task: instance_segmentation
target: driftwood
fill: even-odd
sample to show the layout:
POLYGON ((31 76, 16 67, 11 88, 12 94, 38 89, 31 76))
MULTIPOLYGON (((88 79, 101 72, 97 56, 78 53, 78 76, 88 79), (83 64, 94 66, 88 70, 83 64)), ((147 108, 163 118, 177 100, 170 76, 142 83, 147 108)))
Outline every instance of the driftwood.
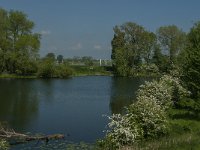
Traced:
POLYGON ((6 140, 10 141, 10 140, 15 142, 9 143, 12 145, 19 144, 23 143, 38 140, 36 141, 40 141, 41 140, 46 142, 47 144, 49 140, 51 140, 64 139, 64 135, 63 134, 59 134, 45 135, 30 135, 26 134, 18 133, 13 130, 9 130, 2 127, 0 127, 0 138, 6 139, 6 140))

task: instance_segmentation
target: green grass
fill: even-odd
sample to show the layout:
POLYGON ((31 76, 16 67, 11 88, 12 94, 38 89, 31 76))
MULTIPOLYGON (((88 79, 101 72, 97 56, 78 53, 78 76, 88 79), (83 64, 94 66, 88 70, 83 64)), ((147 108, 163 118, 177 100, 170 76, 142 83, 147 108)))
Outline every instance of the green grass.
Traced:
POLYGON ((37 76, 35 75, 24 76, 20 75, 12 74, 0 74, 0 78, 15 78, 26 79, 30 79, 37 78, 37 76))
POLYGON ((142 141, 132 146, 127 146, 120 149, 121 150, 200 150, 200 118, 198 113, 194 111, 186 109, 172 109, 168 111, 169 117, 169 125, 170 129, 168 135, 165 136, 158 139, 148 140, 142 141))
POLYGON ((112 75, 112 73, 109 69, 108 71, 107 68, 102 66, 90 66, 92 67, 86 66, 71 66, 72 70, 73 68, 74 74, 72 75, 77 76, 81 76, 96 75, 106 75, 104 76, 112 75))
MULTIPOLYGON (((75 76, 111 76, 112 74, 111 67, 97 66, 91 66, 93 67, 87 66, 70 66, 71 69, 72 67, 73 72, 72 77, 75 76)), ((18 78, 25 79, 40 78, 36 76, 38 75, 34 75, 24 76, 15 74, 11 74, 3 73, 5 74, 0 74, 0 78, 18 78)))
POLYGON ((152 141, 146 141, 138 144, 133 147, 130 148, 134 150, 136 150, 134 149, 156 150, 191 150, 189 149, 195 150, 199 150, 200 148, 200 120, 199 115, 194 112, 190 110, 184 109, 172 109, 168 112, 170 117, 169 122, 170 130, 168 135, 159 139, 156 139, 152 141))

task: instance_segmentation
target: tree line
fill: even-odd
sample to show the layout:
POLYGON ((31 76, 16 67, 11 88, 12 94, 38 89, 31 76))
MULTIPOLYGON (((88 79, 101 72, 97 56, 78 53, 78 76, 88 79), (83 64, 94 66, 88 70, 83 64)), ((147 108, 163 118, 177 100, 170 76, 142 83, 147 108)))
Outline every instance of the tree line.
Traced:
POLYGON ((194 138, 199 139, 199 135, 196 134, 199 129, 200 99, 200 22, 195 23, 187 34, 182 31, 173 25, 171 26, 160 27, 155 34, 147 31, 142 27, 134 23, 129 22, 119 27, 117 25, 114 29, 115 33, 112 42, 112 58, 114 62, 113 66, 115 70, 116 75, 127 76, 131 76, 141 71, 141 66, 145 65, 148 66, 153 64, 159 69, 157 73, 162 73, 161 78, 147 82, 140 86, 136 93, 136 97, 126 109, 125 113, 119 114, 114 114, 108 117, 110 121, 108 124, 109 130, 107 130, 105 139, 99 141, 99 144, 102 149, 154 149, 171 149, 175 148, 183 149, 189 144, 191 149, 199 147, 199 141, 194 138), (179 142, 173 139, 173 143, 164 145, 163 143, 168 143, 167 138, 172 139, 174 136, 176 140, 182 136, 189 133, 190 137, 189 141, 186 145, 184 140, 182 138, 179 142), (163 141, 156 145, 155 143, 162 139, 163 141))
POLYGON ((167 72, 177 63, 178 57, 181 53, 185 46, 186 42, 186 33, 174 25, 164 26, 157 29, 156 33, 151 32, 146 30, 144 27, 133 22, 128 22, 118 26, 114 26, 114 36, 111 43, 112 45, 112 55, 111 57, 113 61, 113 66, 115 74, 121 76, 133 76, 140 72, 144 71, 149 72, 149 71, 156 72, 167 72))
POLYGON ((28 19, 27 15, 20 11, 13 11, 15 10, 8 11, 4 9, 0 8, 0 66, 0 73, 12 74, 26 76, 34 75, 35 76, 47 78, 52 77, 67 77, 72 74, 72 70, 64 63, 62 63, 63 59, 63 55, 58 55, 56 60, 54 54, 52 53, 47 54, 44 58, 40 58, 39 55, 40 44, 41 34, 33 32, 34 26, 34 22, 28 19))
POLYGON ((0 9, 0 63, 0 72, 6 72, 26 75, 32 73, 36 71, 36 61, 39 55, 38 54, 39 49, 40 45, 40 40, 41 36, 37 33, 33 33, 32 31, 34 27, 34 22, 30 21, 27 17, 27 15, 20 11, 7 11, 3 9, 0 9))
POLYGON ((111 43, 112 47, 112 53, 111 57, 113 61, 113 68, 115 75, 120 76, 130 76, 141 75, 158 74, 163 74, 175 73, 179 75, 195 97, 199 95, 200 87, 200 26, 200 22, 196 22, 193 26, 188 33, 183 32, 181 29, 174 25, 163 26, 157 29, 156 33, 151 32, 146 30, 144 27, 133 22, 128 22, 118 26, 114 26, 114 36, 111 43))

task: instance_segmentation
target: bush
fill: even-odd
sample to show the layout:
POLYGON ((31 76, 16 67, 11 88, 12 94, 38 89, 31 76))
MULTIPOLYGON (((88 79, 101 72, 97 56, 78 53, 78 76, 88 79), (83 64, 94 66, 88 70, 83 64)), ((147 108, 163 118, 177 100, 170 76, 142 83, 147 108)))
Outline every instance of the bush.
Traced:
POLYGON ((152 96, 150 97, 142 96, 144 97, 140 97, 136 103, 129 106, 129 110, 128 113, 130 120, 132 120, 138 124, 142 130, 143 134, 142 133, 141 138, 147 139, 151 139, 159 137, 162 135, 166 134, 168 130, 168 126, 167 115, 163 106, 158 103, 157 102, 156 98, 152 96))
POLYGON ((70 74, 71 76, 73 72, 72 69, 67 66, 68 65, 62 64, 58 64, 55 68, 54 78, 55 77, 62 78, 66 78, 70 76, 70 74))
POLYGON ((178 97, 181 97, 189 93, 181 86, 178 78, 174 78, 170 76, 164 75, 159 81, 145 82, 145 84, 141 86, 137 93, 136 102, 132 104, 128 107, 126 115, 114 114, 110 117, 109 116, 110 122, 108 125, 110 129, 107 132, 106 138, 102 145, 104 149, 110 146, 116 149, 125 146, 129 145, 133 145, 134 143, 143 139, 152 139, 157 138, 167 133, 168 133, 169 125, 168 121, 167 110, 173 105, 176 100, 174 94, 179 95, 178 97), (112 143, 111 145, 106 143, 112 143))
POLYGON ((43 60, 43 61, 39 63, 38 73, 36 74, 40 77, 45 78, 50 78, 54 77, 55 69, 55 64, 53 60, 49 59, 47 59, 43 60))
POLYGON ((9 145, 8 142, 2 139, 0 139, 0 150, 8 150, 9 149, 9 145))

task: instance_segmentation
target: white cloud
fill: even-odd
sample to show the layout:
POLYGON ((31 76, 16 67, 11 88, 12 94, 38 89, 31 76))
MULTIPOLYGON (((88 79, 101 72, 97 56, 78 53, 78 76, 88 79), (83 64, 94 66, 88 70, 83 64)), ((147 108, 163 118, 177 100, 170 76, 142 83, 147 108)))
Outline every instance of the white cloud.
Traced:
POLYGON ((70 47, 71 48, 69 49, 76 50, 82 49, 82 44, 80 43, 78 43, 70 47))
POLYGON ((50 35, 51 33, 51 31, 47 30, 44 30, 40 31, 40 34, 43 35, 50 35))
POLYGON ((102 48, 101 45, 94 45, 94 49, 97 49, 98 50, 102 48))

